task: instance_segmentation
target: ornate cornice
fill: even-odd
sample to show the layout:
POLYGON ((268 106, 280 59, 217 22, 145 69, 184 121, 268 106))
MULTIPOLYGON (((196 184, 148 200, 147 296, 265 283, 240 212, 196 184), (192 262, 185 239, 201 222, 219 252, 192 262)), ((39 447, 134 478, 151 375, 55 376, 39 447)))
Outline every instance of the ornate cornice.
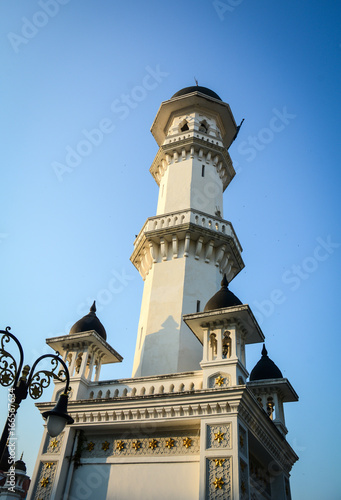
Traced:
POLYGON ((219 268, 221 273, 226 273, 230 282, 244 266, 241 256, 242 249, 231 223, 216 216, 211 216, 202 212, 189 209, 149 218, 144 225, 134 243, 134 250, 130 259, 141 275, 144 280, 155 262, 160 262, 182 257, 190 257, 198 260, 202 259, 207 263, 214 262, 215 266, 219 268))
POLYGON ((153 176, 158 185, 160 185, 160 181, 169 165, 182 161, 195 158, 207 164, 212 164, 216 168, 223 185, 223 190, 225 190, 235 175, 235 171, 229 154, 225 148, 217 144, 215 140, 210 137, 205 137, 200 134, 187 134, 169 140, 169 143, 165 144, 160 147, 150 168, 150 172, 153 176))
POLYGON ((243 399, 240 404, 238 411, 239 415, 250 430, 261 443, 268 452, 281 466, 288 474, 294 464, 299 458, 286 440, 284 435, 278 430, 274 422, 268 418, 264 411, 260 408, 254 396, 248 390, 245 391, 243 399))

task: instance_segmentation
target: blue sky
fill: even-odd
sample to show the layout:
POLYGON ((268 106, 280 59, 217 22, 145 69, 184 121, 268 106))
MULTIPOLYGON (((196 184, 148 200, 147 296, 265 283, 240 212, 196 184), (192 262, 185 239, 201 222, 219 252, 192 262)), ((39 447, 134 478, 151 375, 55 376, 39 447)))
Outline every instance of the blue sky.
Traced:
MULTIPOLYGON (((48 351, 45 338, 67 333, 72 324, 87 312, 93 300, 97 299, 98 315, 107 330, 109 343, 124 356, 124 363, 103 369, 102 379, 125 377, 131 374, 143 282, 129 260, 135 238, 146 218, 156 213, 158 187, 148 171, 158 148, 149 130, 161 102, 170 98, 179 89, 194 84, 194 77, 229 103, 238 123, 245 118, 237 140, 229 150, 238 174, 224 193, 224 217, 231 221, 242 245, 245 267, 229 287, 245 303, 249 303, 263 329, 269 354, 298 392, 301 401, 285 405, 289 441, 301 458, 292 471, 292 497, 301 499, 340 498, 338 463, 340 443, 336 435, 340 407, 337 382, 340 342, 338 323, 340 260, 341 253, 339 140, 341 35, 340 30, 340 2, 299 0, 284 2, 259 0, 118 2, 69 0, 18 1, 0 4, 0 45, 2 57, 1 100, 1 133, 2 143, 0 243, 1 261, 1 329, 9 325, 23 343, 27 364, 48 351), (87 134, 101 126, 105 130, 90 150, 83 144, 87 134), (70 157, 78 147, 82 155, 70 157)), ((31 399, 23 402, 18 418, 18 455, 23 451, 31 475, 42 434, 42 420, 31 399)), ((247 363, 249 372, 260 357, 261 345, 247 348, 247 363)))

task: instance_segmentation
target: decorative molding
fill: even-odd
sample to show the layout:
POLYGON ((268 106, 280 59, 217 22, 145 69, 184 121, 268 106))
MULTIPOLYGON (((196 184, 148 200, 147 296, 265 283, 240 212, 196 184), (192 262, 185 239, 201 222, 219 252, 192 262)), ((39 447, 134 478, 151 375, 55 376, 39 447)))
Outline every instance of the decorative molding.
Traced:
MULTIPOLYGON (((239 413, 248 427, 269 453, 280 465, 288 475, 293 465, 298 458, 287 442, 276 428, 274 423, 269 419, 259 419, 246 408, 245 403, 239 406, 239 413), (260 422, 264 422, 274 426, 273 433, 278 434, 277 440, 274 435, 266 431, 260 422)), ((256 402, 258 411, 263 412, 263 411, 256 402)))
POLYGON ((167 144, 161 146, 149 170, 159 187, 162 178, 170 164, 182 161, 197 159, 203 161, 207 164, 212 164, 216 169, 222 182, 223 190, 225 190, 235 175, 235 172, 230 155, 224 147, 218 144, 218 141, 211 138, 212 137, 199 136, 199 134, 180 135, 173 139, 169 139, 167 144))
POLYGON ((206 445, 207 449, 217 448, 220 449, 227 448, 231 448, 231 424, 226 424, 222 425, 207 425, 207 443, 206 445))
POLYGON ((44 500, 50 500, 52 491, 57 467, 57 462, 40 462, 39 469, 37 476, 37 479, 35 485, 35 490, 33 498, 44 500))
POLYGON ((79 411, 71 412, 76 424, 81 423, 112 422, 141 421, 163 419, 177 419, 183 417, 185 418, 190 416, 195 417, 226 414, 230 412, 230 408, 227 402, 221 402, 221 404, 217 403, 211 404, 198 404, 150 407, 141 409, 128 409, 100 411, 79 411))
POLYGON ((206 496, 207 500, 231 500, 232 496, 231 457, 226 457, 223 459, 215 458, 206 459, 207 478, 206 487, 206 496))
POLYGON ((230 281, 244 266, 241 256, 242 248, 230 222, 214 216, 191 209, 149 218, 142 228, 134 243, 134 250, 130 259, 145 280, 154 264, 181 257, 192 257, 196 260, 201 260, 208 264, 213 263, 219 269, 222 274, 226 273, 230 281))
POLYGON ((50 437, 47 433, 46 435, 46 439, 43 453, 46 454, 58 454, 60 453, 64 435, 64 431, 56 437, 50 437))
POLYGON ((199 455, 200 451, 200 438, 199 431, 195 433, 188 430, 181 430, 162 432, 159 429, 151 430, 147 433, 138 432, 135 428, 118 434, 105 434, 105 443, 109 444, 104 450, 103 445, 103 437, 93 434, 87 436, 89 442, 94 443, 94 448, 90 451, 86 445, 82 455, 82 459, 91 458, 118 457, 161 456, 199 455))

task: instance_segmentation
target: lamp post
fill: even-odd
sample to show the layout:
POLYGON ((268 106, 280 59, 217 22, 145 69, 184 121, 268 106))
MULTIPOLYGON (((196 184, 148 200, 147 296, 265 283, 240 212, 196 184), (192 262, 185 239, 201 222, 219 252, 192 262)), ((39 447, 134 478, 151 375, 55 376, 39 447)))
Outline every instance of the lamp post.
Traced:
POLYGON ((75 421, 67 414, 67 406, 70 377, 67 366, 63 360, 59 357, 59 353, 55 354, 46 354, 41 356, 36 360, 31 368, 27 365, 23 366, 24 356, 22 347, 18 339, 9 331, 11 327, 6 327, 6 330, 0 330, 0 384, 5 387, 8 387, 11 394, 9 401, 9 412, 0 441, 0 462, 2 462, 4 453, 6 448, 11 428, 13 427, 13 421, 21 402, 29 394, 32 399, 38 399, 42 394, 44 389, 50 385, 51 379, 57 380, 61 382, 65 382, 65 390, 60 396, 56 405, 53 409, 42 414, 43 418, 47 419, 47 430, 51 437, 57 436, 64 428, 66 424, 71 424, 75 421), (15 359, 4 347, 11 339, 15 342, 19 350, 19 364, 15 359), (40 361, 46 358, 51 358, 51 369, 36 371, 36 367, 40 361), (63 369, 56 371, 59 364, 63 365, 63 369))

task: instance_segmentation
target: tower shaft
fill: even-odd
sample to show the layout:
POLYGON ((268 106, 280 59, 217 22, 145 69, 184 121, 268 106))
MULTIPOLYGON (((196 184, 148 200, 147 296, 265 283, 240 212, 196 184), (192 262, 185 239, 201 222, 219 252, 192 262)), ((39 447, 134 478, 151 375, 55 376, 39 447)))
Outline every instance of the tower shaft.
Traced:
POLYGON ((150 170, 159 187, 157 215, 148 219, 134 242, 134 250, 131 259, 145 281, 134 361, 133 376, 141 376, 180 372, 199 369, 202 356, 202 347, 182 319, 182 315, 200 311, 218 287, 223 273, 231 280, 244 266, 241 256, 242 249, 231 223, 223 219, 223 193, 235 174, 231 160, 226 148, 227 136, 232 137, 236 127, 229 105, 195 91, 185 96, 174 98, 162 104, 152 127, 152 132, 160 147, 150 170))

